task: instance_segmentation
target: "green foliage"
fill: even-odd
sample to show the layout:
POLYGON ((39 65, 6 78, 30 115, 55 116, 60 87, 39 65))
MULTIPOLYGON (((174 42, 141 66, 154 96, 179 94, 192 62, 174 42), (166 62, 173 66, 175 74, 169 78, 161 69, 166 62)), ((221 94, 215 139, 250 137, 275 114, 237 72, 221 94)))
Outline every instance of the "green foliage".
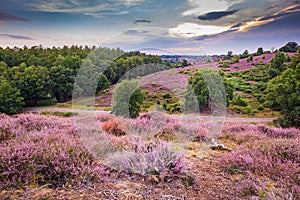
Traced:
POLYGON ((250 55, 249 57, 248 55, 247 62, 253 61, 253 55, 250 55))
POLYGON ((231 58, 233 53, 232 51, 228 51, 227 56, 229 58, 231 58))
POLYGON ((185 106, 187 110, 198 111, 196 110, 210 109, 210 110, 214 107, 221 104, 225 105, 229 102, 228 99, 232 98, 233 89, 231 85, 227 82, 223 82, 223 81, 218 71, 207 68, 208 69, 202 69, 189 78, 188 82, 189 82, 186 94, 185 95, 185 106))
POLYGON ((171 94, 169 93, 165 93, 163 96, 164 99, 168 99, 172 98, 171 94))
POLYGON ((186 67, 187 66, 191 64, 189 63, 188 62, 186 59, 183 59, 182 64, 183 67, 186 67))
POLYGON ((282 72, 284 70, 285 54, 279 51, 278 50, 275 54, 275 56, 271 61, 271 67, 279 71, 280 72, 282 72))
POLYGON ((52 98, 51 96, 51 92, 49 89, 49 82, 48 82, 50 78, 49 70, 45 67, 39 66, 33 66, 25 67, 27 66, 20 64, 22 65, 11 68, 12 79, 11 83, 21 91, 21 94, 24 99, 26 107, 27 106, 32 106, 37 105, 37 102, 41 100, 48 100, 52 98))
POLYGON ((263 105, 259 105, 257 109, 260 111, 264 110, 264 106, 263 105))
POLYGON ((244 54, 241 54, 241 58, 247 58, 249 54, 249 52, 250 51, 246 50, 242 53, 244 54))
POLYGON ((252 112, 252 108, 249 104, 246 108, 246 112, 247 114, 251 114, 252 112))
POLYGON ((248 105, 247 101, 243 99, 241 95, 239 94, 235 96, 232 101, 233 104, 236 105, 240 106, 244 106, 244 107, 248 105))
POLYGON ((239 56, 236 56, 232 58, 232 63, 231 61, 232 64, 237 63, 239 62, 240 58, 239 56))
POLYGON ((75 77, 73 74, 73 70, 64 66, 60 65, 58 66, 53 66, 50 70, 50 76, 49 85, 52 89, 53 96, 60 102, 63 102, 67 100, 71 97, 73 88, 73 85, 75 77))
POLYGON ((262 47, 258 48, 258 49, 256 53, 256 55, 262 55, 264 52, 262 47))
POLYGON ((286 52, 295 52, 299 49, 299 45, 295 42, 290 42, 288 43, 284 46, 279 49, 279 51, 286 52))
POLYGON ((138 89, 138 85, 136 81, 132 81, 124 80, 122 82, 118 84, 114 91, 113 99, 112 112, 114 114, 118 116, 129 117, 134 118, 138 117, 141 110, 141 106, 145 98, 145 95, 139 87, 138 89))
POLYGON ((0 112, 2 112, 8 114, 14 114, 21 110, 24 103, 23 99, 20 94, 20 91, 16 88, 12 87, 9 83, 9 82, 3 79, 2 81, 0 78, 0 112))
POLYGON ((278 74, 278 70, 274 68, 270 68, 268 71, 269 76, 272 78, 276 77, 279 73, 278 74))
POLYGON ((296 127, 300 127, 300 64, 298 64, 295 70, 290 68, 285 71, 280 75, 270 81, 268 85, 265 105, 272 108, 276 108, 280 109, 283 117, 279 122, 282 126, 287 127, 292 126, 296 127))
POLYGON ((145 65, 135 74, 142 75, 164 70, 158 66, 163 62, 159 56, 152 55, 148 55, 138 52, 124 52, 118 48, 116 49, 75 46, 59 48, 44 48, 41 46, 34 46, 30 48, 24 46, 24 48, 0 48, 0 75, 10 83, 12 87, 19 89, 25 102, 25 106, 48 105, 58 102, 64 102, 70 99, 74 93, 75 97, 87 96, 91 96, 113 84, 117 83, 128 71, 138 66, 145 65), (76 85, 74 83, 76 76, 76 85))

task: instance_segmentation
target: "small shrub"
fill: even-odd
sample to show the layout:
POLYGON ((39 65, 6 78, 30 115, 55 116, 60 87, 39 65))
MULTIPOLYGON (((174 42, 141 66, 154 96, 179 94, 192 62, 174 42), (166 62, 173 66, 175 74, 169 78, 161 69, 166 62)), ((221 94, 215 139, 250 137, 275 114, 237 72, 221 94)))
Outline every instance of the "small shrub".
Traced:
POLYGON ((260 111, 264 110, 264 106, 263 105, 259 105, 257 109, 260 111))
POLYGON ((163 96, 164 99, 168 99, 172 98, 171 94, 169 93, 165 93, 163 96))
POLYGON ((147 146, 140 148, 139 146, 138 149, 145 149, 147 152, 122 152, 111 157, 108 164, 111 167, 117 170, 126 172, 127 173, 139 173, 143 175, 148 174, 152 174, 159 175, 163 173, 166 173, 170 175, 183 175, 187 173, 188 167, 182 154, 174 149, 173 147, 165 143, 161 143, 153 142, 150 148, 145 147, 150 145, 148 144, 141 144, 147 146))
POLYGON ((104 122, 101 126, 102 130, 110 134, 117 136, 122 136, 126 134, 124 130, 126 128, 126 124, 125 122, 118 119, 113 120, 104 122))
POLYGON ((169 141, 173 140, 174 139, 176 135, 174 131, 173 132, 172 128, 166 127, 164 127, 161 131, 154 135, 155 138, 158 138, 162 140, 169 141))
POLYGON ((234 105, 243 106, 247 106, 248 105, 247 101, 244 100, 240 94, 239 94, 234 98, 233 98, 232 102, 234 105))
POLYGON ((246 107, 246 112, 247 114, 251 114, 252 112, 252 107, 250 105, 246 107))

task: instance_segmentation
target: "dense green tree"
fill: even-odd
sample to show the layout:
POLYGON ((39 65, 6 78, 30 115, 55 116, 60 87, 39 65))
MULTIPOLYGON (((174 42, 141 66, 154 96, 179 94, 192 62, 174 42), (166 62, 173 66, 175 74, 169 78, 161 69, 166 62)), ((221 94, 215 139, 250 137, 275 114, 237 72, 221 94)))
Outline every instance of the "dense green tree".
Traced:
POLYGON ((233 98, 233 87, 227 82, 223 82, 222 78, 218 71, 210 69, 202 69, 189 78, 187 91, 185 97, 185 104, 187 110, 195 110, 193 111, 208 109, 212 110, 217 107, 221 105, 229 105, 229 101, 233 98))
POLYGON ((51 88, 53 96, 58 100, 56 101, 62 102, 68 100, 72 95, 73 86, 75 77, 73 74, 73 70, 61 65, 57 66, 55 66, 51 67, 50 72, 50 76, 49 85, 51 88))
POLYGON ((280 72, 282 72, 284 70, 285 54, 279 51, 278 50, 275 54, 275 56, 271 61, 271 67, 279 71, 280 72))
POLYGON ((232 51, 228 51, 227 53, 227 57, 230 58, 232 57, 233 53, 232 51))
POLYGON ((270 77, 270 78, 274 78, 275 77, 279 74, 277 70, 273 68, 270 68, 268 71, 268 73, 270 77))
POLYGON ((185 67, 190 65, 190 63, 187 63, 189 62, 185 59, 183 59, 182 63, 182 67, 185 67))
MULTIPOLYGON (((46 67, 38 66, 28 66, 30 67, 26 67, 24 71, 22 72, 23 68, 18 71, 20 72, 13 75, 13 79, 15 83, 17 88, 21 91, 22 96, 24 99, 27 106, 34 106, 40 103, 41 104, 45 104, 45 101, 49 100, 50 102, 51 98, 51 92, 49 89, 48 80, 49 82, 50 77, 48 69, 46 67)), ((22 66, 19 67, 22 68, 22 66)))
POLYGON ((0 78, 0 112, 2 112, 8 114, 14 114, 21 110, 23 105, 24 105, 23 97, 21 97, 21 95, 20 91, 16 88, 12 87, 8 81, 2 78, 0 78))
POLYGON ((99 73, 99 79, 97 87, 97 91, 99 91, 105 89, 110 86, 110 83, 108 79, 103 73, 99 73))
POLYGON ((279 49, 279 51, 286 52, 297 52, 298 48, 299 50, 299 45, 295 42, 290 42, 288 43, 284 46, 279 49))
POLYGON ((241 58, 247 58, 249 56, 249 52, 250 51, 246 50, 241 54, 241 58))
POLYGON ((269 107, 274 108, 280 109, 283 118, 279 120, 280 125, 284 127, 288 127, 292 126, 300 128, 300 64, 298 64, 294 70, 290 68, 285 71, 279 76, 273 79, 268 83, 268 87, 266 91, 267 94, 266 97, 265 105, 269 107))
POLYGON ((259 47, 257 50, 256 55, 262 55, 264 52, 262 47, 259 47))
POLYGON ((134 81, 123 80, 122 82, 118 84, 114 91, 113 99, 112 112, 114 114, 118 116, 129 117, 134 118, 138 117, 139 114, 141 110, 141 106, 145 98, 145 94, 142 91, 138 86, 138 82, 134 81))

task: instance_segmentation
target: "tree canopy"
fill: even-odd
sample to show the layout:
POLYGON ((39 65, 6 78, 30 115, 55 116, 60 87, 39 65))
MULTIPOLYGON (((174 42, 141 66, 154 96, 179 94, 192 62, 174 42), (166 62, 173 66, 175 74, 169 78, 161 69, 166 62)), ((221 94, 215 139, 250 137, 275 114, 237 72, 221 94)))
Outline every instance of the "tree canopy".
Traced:
POLYGON ((113 99, 112 112, 113 113, 118 116, 129 117, 134 118, 138 117, 141 110, 141 106, 145 98, 145 95, 139 87, 137 82, 132 80, 131 81, 127 80, 123 80, 122 82, 118 84, 114 91, 113 99))
POLYGON ((207 109, 212 110, 218 106, 222 105, 227 106, 233 97, 233 88, 228 82, 224 82, 218 71, 212 69, 206 68, 207 69, 202 69, 189 78, 187 91, 185 97, 185 104, 187 110, 194 110, 194 111, 207 109))
MULTIPOLYGON (((139 74, 145 74, 153 64, 159 64, 163 62, 159 56, 149 55, 139 52, 125 52, 118 48, 116 49, 76 46, 57 48, 58 47, 49 48, 45 48, 41 46, 34 46, 30 48, 25 46, 21 48, 16 47, 12 48, 0 48, 0 79, 5 81, 4 87, 11 86, 13 91, 19 91, 21 96, 24 100, 25 106, 50 105, 56 102, 64 102, 70 100, 73 94, 77 96, 88 96, 96 93, 116 83, 129 71, 140 65, 145 66, 139 69, 143 71, 139 74), (148 68, 145 64, 149 64, 148 68)), ((158 68, 159 71, 164 68, 158 68)), ((16 107, 17 110, 21 107, 16 107)))
POLYGON ((284 71, 281 75, 276 77, 269 82, 267 90, 266 100, 265 104, 270 107, 280 109, 283 118, 279 120, 280 125, 284 127, 288 127, 292 126, 300 128, 300 64, 298 64, 294 70, 290 68, 284 71))

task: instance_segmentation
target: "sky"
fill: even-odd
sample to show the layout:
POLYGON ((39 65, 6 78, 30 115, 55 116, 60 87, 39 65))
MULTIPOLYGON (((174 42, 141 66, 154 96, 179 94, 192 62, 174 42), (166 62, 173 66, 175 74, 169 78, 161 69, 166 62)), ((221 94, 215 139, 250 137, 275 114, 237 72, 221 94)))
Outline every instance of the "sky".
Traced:
POLYGON ((77 0, 0 0, 0 46, 5 47, 42 45, 46 47, 69 45, 79 45, 117 47, 127 51, 137 50, 163 54, 204 55, 226 54, 229 50, 236 54, 242 53, 246 48, 250 52, 255 52, 259 46, 267 50, 279 48, 288 42, 293 41, 300 43, 300 0, 175 0, 87 0, 83 1, 77 0))

